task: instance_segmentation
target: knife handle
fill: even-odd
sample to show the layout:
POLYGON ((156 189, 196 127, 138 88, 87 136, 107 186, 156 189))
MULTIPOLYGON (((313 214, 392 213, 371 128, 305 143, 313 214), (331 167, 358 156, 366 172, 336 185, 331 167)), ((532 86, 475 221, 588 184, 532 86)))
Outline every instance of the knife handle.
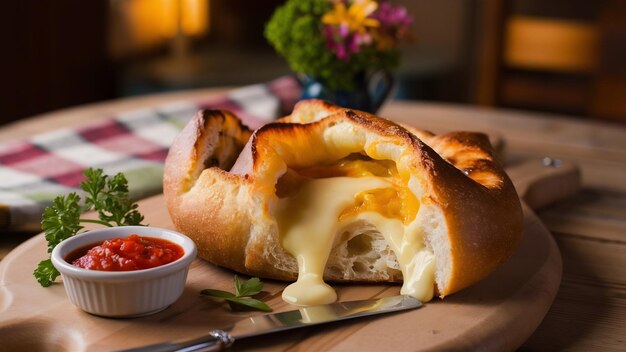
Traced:
POLYGON ((172 352, 176 351, 195 352, 201 352, 220 351, 231 346, 235 340, 229 333, 223 330, 213 330, 208 335, 192 340, 180 342, 170 342, 155 344, 122 351, 125 352, 172 352))

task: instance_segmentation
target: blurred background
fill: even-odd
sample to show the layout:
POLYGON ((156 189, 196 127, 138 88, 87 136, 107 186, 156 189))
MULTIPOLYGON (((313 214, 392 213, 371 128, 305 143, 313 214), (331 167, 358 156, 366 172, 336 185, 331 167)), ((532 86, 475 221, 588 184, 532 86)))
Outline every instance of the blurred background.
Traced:
MULTIPOLYGON (((274 53, 263 37, 263 28, 273 12, 284 1, 204 0, 21 0, 4 2, 1 14, 2 52, 0 63, 3 79, 0 98, 0 125, 29 116, 74 105, 131 96, 185 89, 232 86, 263 82, 291 72, 284 61, 274 53)), ((398 85, 394 98, 457 103, 512 108, 569 114, 582 119, 597 119, 626 124, 626 1, 620 0, 482 0, 395 0, 408 8, 414 19, 414 42, 404 47, 403 65, 396 73, 398 85)))

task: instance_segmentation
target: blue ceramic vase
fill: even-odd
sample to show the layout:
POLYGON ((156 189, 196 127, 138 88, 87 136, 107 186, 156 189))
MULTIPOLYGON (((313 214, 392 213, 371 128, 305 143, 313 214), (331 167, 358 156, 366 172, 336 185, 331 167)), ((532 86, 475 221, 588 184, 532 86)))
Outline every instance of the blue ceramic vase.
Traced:
POLYGON ((355 76, 355 89, 351 91, 341 90, 331 90, 321 82, 307 75, 300 76, 300 81, 303 88, 302 99, 322 99, 343 107, 370 112, 375 114, 388 97, 393 86, 393 78, 390 72, 386 71, 378 71, 370 74, 363 73, 355 76))

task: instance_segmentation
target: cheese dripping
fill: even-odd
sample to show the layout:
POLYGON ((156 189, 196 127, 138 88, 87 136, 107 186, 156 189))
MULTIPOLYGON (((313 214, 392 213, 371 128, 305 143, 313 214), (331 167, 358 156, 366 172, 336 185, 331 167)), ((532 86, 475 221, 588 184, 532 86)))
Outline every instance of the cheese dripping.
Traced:
POLYGON ((278 194, 284 196, 278 200, 275 211, 283 248, 297 259, 299 279, 284 290, 283 298, 286 302, 302 306, 331 303, 337 299, 335 291, 323 281, 324 270, 337 233, 354 221, 365 221, 375 226, 383 236, 396 255, 404 280, 401 293, 413 296, 423 301, 432 299, 434 284, 434 259, 431 251, 425 247, 416 216, 420 204, 406 186, 401 186, 394 168, 384 167, 378 162, 357 160, 350 162, 341 162, 330 167, 300 170, 301 174, 309 176, 322 176, 327 178, 308 178, 292 172, 283 184, 278 186, 278 194), (339 176, 334 175, 348 175, 353 177, 339 176))

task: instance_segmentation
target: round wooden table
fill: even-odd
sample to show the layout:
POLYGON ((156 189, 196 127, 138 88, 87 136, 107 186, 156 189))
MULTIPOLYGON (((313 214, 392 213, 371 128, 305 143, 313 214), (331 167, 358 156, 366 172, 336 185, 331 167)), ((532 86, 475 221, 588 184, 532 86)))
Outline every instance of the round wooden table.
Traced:
MULTIPOLYGON (((574 196, 536 212, 553 235, 559 247, 563 262, 563 275, 559 291, 551 308, 543 321, 532 336, 522 345, 521 350, 578 350, 623 351, 626 343, 626 127, 567 117, 518 111, 476 108, 467 106, 401 101, 393 101, 385 105, 379 115, 436 132, 451 130, 467 130, 482 131, 501 136, 506 144, 506 164, 512 164, 524 160, 548 157, 573 162, 580 168, 582 176, 582 189, 574 196)), ((27 137, 42 132, 106 118, 123 111, 186 99, 195 100, 223 93, 221 89, 208 89, 131 98, 100 103, 58 111, 5 125, 0 128, 0 143, 27 137)), ((0 258, 32 234, 3 233, 0 239, 0 258)))

